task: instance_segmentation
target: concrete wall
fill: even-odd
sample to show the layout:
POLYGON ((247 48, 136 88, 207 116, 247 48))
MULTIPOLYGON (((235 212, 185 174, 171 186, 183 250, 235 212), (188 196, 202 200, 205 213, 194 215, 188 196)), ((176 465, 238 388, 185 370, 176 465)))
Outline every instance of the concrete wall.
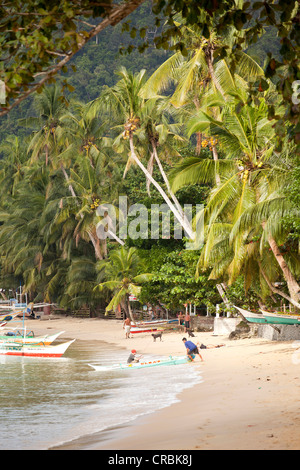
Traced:
POLYGON ((237 325, 241 322, 241 318, 232 318, 223 317, 219 318, 214 318, 214 325, 213 334, 216 335, 228 335, 228 337, 231 332, 235 331, 237 325))
POLYGON ((196 331, 204 331, 202 332, 212 331, 214 327, 214 317, 200 316, 191 316, 191 328, 196 331))
POLYGON ((300 340, 300 326, 296 325, 281 325, 259 324, 257 331, 258 336, 273 341, 285 341, 300 340))
MULTIPOLYGON (((249 323, 250 329, 250 335, 260 337, 272 341, 287 341, 300 340, 300 325, 281 325, 259 324, 249 323)), ((213 333, 215 335, 224 335, 229 336, 231 332, 235 331, 237 326, 241 322, 241 318, 228 318, 223 317, 219 318, 214 318, 213 333)))

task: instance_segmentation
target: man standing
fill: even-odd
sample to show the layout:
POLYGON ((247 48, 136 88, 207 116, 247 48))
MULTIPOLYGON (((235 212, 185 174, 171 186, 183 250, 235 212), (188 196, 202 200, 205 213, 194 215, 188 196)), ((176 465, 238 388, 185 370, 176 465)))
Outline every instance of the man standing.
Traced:
POLYGON ((131 323, 131 319, 128 317, 127 317, 124 322, 123 325, 123 329, 125 329, 126 339, 129 339, 130 337, 131 323))
POLYGON ((184 321, 185 331, 186 333, 187 331, 190 327, 190 322, 191 318, 188 312, 188 310, 185 315, 184 321))

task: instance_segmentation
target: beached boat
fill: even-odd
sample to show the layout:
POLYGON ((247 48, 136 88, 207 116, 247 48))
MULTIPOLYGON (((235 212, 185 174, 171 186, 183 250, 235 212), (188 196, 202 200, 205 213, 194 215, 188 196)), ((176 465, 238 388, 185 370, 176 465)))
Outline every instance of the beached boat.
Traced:
MULTIPOLYGON (((25 301, 25 303, 17 302, 16 299, 11 299, 11 300, 4 303, 1 303, 0 308, 0 312, 2 309, 3 313, 3 314, 7 315, 9 311, 10 312, 16 313, 16 315, 20 317, 31 318, 35 316, 34 313, 34 309, 40 309, 54 304, 47 303, 43 303, 35 304, 31 301, 28 305, 25 301)), ((1 313, 0 316, 2 315, 1 313)))
POLYGON ((5 324, 10 321, 14 319, 19 313, 20 312, 5 312, 0 314, 0 323, 5 323, 5 324))
POLYGON ((160 366, 185 364, 192 361, 186 356, 179 356, 175 357, 171 356, 169 358, 165 358, 149 361, 145 361, 136 363, 126 364, 113 364, 109 366, 101 366, 89 364, 88 365, 97 371, 121 370, 127 370, 140 369, 149 367, 160 366))
POLYGON ((1 334, 4 333, 4 329, 0 329, 0 340, 0 344, 5 342, 14 343, 20 343, 22 344, 47 346, 53 343, 64 331, 52 335, 36 336, 28 334, 17 331, 16 332, 11 329, 5 334, 1 334))
POLYGON ((132 323, 130 332, 134 334, 137 333, 144 333, 157 331, 158 329, 162 329, 168 327, 169 325, 173 323, 177 323, 178 321, 177 319, 173 320, 165 320, 161 319, 163 320, 159 320, 141 321, 132 323))
POLYGON ((0 355, 15 356, 38 357, 54 357, 52 358, 60 357, 64 354, 69 347, 76 339, 63 343, 55 345, 46 346, 34 345, 23 344, 7 342, 0 344, 0 355))
POLYGON ((8 312, 0 314, 0 329, 6 326, 8 322, 12 321, 13 319, 19 315, 19 314, 18 310, 17 312, 8 312))
POLYGON ((281 324, 296 325, 300 325, 300 316, 295 315, 286 313, 286 314, 276 314, 272 312, 268 312, 261 309, 261 311, 263 315, 266 319, 268 323, 273 324, 281 324))
POLYGON ((263 314, 258 313, 258 314, 241 308, 236 306, 234 306, 239 312, 248 322, 253 323, 267 323, 267 320, 263 314))

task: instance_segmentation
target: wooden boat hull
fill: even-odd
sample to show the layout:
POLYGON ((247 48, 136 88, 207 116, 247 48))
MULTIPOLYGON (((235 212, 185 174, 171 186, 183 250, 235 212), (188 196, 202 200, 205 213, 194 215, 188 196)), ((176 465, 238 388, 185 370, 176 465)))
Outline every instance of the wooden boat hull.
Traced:
POLYGON ((6 323, 14 319, 19 313, 13 312, 5 312, 7 313, 0 314, 0 321, 1 323, 4 322, 6 323))
POLYGON ((97 371, 120 370, 129 370, 140 369, 157 366, 175 365, 184 364, 192 361, 187 356, 183 356, 173 357, 171 356, 167 359, 163 359, 144 362, 135 363, 127 364, 114 364, 110 366, 99 366, 90 364, 88 365, 97 371))
POLYGON ((177 322, 177 320, 152 320, 154 321, 136 322, 132 324, 130 332, 133 334, 138 333, 143 333, 154 332, 161 328, 163 328, 174 322, 178 323, 177 322))
POLYGON ((134 334, 139 333, 149 333, 157 331, 158 327, 156 326, 150 327, 152 326, 146 327, 136 327, 132 326, 130 330, 130 333, 134 334))
POLYGON ((31 337, 19 335, 15 336, 0 335, 0 344, 3 343, 9 342, 10 343, 14 343, 28 345, 33 345, 48 346, 52 344, 63 332, 64 331, 62 331, 58 333, 53 335, 48 335, 35 337, 31 337))
POLYGON ((253 323, 261 323, 265 324, 268 322, 263 314, 257 314, 241 308, 239 307, 234 306, 248 322, 253 323))
POLYGON ((300 325, 300 317, 293 315, 291 315, 287 314, 283 315, 267 312, 262 310, 263 314, 269 324, 279 324, 296 325, 300 325))
POLYGON ((71 340, 71 341, 52 346, 32 346, 20 344, 8 343, 2 343, 0 346, 0 355, 15 356, 38 357, 54 357, 52 358, 60 357, 64 354, 69 347, 75 340, 71 340))

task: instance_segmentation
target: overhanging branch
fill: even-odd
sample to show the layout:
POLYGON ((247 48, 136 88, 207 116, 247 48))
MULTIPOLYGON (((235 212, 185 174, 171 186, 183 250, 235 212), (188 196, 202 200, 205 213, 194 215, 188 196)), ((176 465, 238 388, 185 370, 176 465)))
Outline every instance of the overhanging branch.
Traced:
POLYGON ((87 42, 109 26, 113 26, 117 24, 125 18, 141 5, 146 0, 131 0, 115 7, 103 21, 94 27, 82 41, 78 45, 77 49, 62 59, 59 63, 46 73, 44 77, 39 82, 35 84, 28 90, 22 94, 9 106, 4 109, 0 112, 0 117, 7 114, 15 107, 30 95, 39 89, 50 79, 60 71, 74 56, 78 52, 84 47, 87 42))

